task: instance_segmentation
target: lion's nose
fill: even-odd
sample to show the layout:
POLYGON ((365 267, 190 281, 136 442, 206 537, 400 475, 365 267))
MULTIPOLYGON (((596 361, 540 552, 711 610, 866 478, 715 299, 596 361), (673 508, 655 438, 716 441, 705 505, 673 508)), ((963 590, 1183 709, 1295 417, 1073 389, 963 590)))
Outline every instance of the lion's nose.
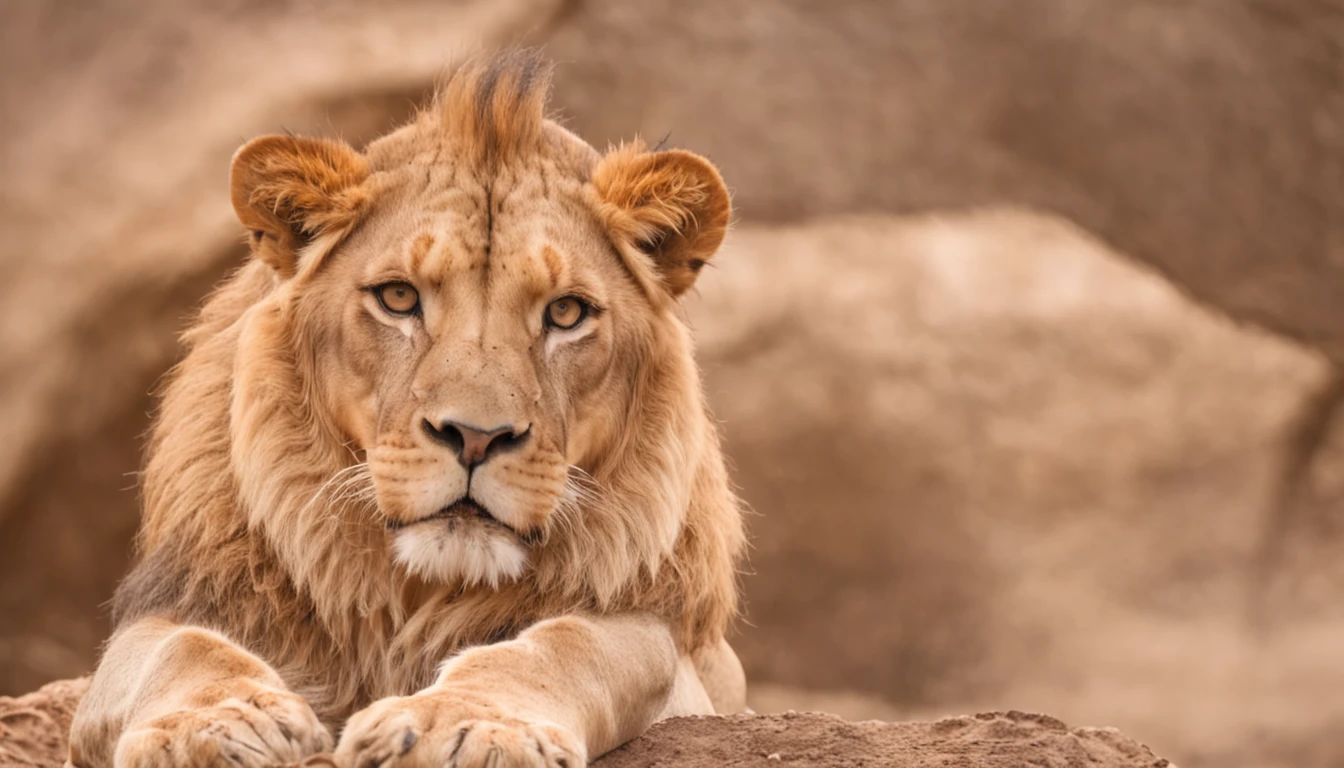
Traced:
POLYGON ((452 420, 445 420, 436 425, 426 420, 424 425, 430 437, 454 450, 460 465, 469 470, 498 454, 520 446, 526 439, 530 431, 530 425, 520 428, 513 426, 505 426, 487 430, 452 420))

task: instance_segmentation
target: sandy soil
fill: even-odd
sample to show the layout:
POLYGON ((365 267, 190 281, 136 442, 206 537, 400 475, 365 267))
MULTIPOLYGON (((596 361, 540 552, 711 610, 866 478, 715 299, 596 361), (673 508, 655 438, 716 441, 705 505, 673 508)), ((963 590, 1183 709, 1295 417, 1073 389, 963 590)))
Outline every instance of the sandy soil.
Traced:
POLYGON ((604 768, 691 768, 801 766, 820 768, 851 768, 889 766, 904 768, 1017 768, 1028 765, 1044 768, 1071 768, 1085 765, 1100 768, 1167 768, 1171 763, 1112 728, 1071 728, 1049 716, 1017 712, 987 713, 942 719, 935 722, 886 723, 877 721, 849 722, 830 714, 789 712, 781 715, 674 719, 655 726, 646 735, 596 762, 604 768))
POLYGON ((88 679, 81 679, 54 682, 30 694, 15 698, 0 697, 0 766, 35 766, 59 768, 67 758, 68 730, 79 700, 87 688, 88 679))
MULTIPOLYGON (((1053 717, 1017 712, 978 714, 923 723, 848 722, 835 715, 791 712, 772 716, 741 715, 725 717, 677 718, 659 724, 640 738, 593 763, 604 768, 653 768, 661 765, 682 768, 718 768, 722 766, 806 766, 813 768, 864 766, 1014 768, 1028 764, 1045 768, 1072 768, 1083 764, 1097 768, 1166 768, 1168 761, 1156 758, 1149 749, 1110 728, 1069 728, 1053 717)), ((66 731, 78 700, 87 686, 87 679, 57 682, 18 699, 0 697, 0 765, 57 768, 65 761, 66 731)), ((333 764, 320 755, 302 763, 307 768, 319 768, 333 764)))

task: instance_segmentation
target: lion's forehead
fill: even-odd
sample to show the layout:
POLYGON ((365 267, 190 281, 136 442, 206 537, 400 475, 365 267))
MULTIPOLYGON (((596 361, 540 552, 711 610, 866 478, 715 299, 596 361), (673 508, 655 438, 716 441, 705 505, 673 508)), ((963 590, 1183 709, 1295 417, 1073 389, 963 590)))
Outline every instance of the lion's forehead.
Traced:
POLYGON ((594 274, 605 252, 598 220, 585 201, 582 182, 541 166, 519 169, 504 169, 488 178, 454 172, 451 162, 423 168, 407 167, 395 185, 383 183, 381 208, 361 247, 375 251, 365 262, 366 280, 391 266, 437 289, 481 282, 498 292, 532 298, 558 290, 594 274))
MULTIPOLYGON (((502 299, 514 296, 521 300, 531 300, 569 286, 590 273, 580 257, 585 246, 567 237, 562 227, 551 226, 543 221, 526 220, 513 223, 496 219, 489 233, 469 218, 448 215, 420 219, 415 227, 397 237, 389 255, 395 265, 418 283, 436 290, 458 293, 490 294, 502 299)), ((369 268, 376 271, 385 266, 374 263, 369 268)))

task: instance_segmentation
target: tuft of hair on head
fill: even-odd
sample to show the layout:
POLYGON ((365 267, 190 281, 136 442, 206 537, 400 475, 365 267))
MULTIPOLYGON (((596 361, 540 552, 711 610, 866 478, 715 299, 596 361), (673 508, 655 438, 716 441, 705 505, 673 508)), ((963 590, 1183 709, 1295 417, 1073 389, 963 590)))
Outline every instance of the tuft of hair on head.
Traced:
POLYGON ((550 90, 552 68, 537 49, 521 48, 469 60, 455 71, 437 97, 433 108, 444 130, 460 152, 480 167, 490 170, 536 151, 544 137, 545 110, 550 90))

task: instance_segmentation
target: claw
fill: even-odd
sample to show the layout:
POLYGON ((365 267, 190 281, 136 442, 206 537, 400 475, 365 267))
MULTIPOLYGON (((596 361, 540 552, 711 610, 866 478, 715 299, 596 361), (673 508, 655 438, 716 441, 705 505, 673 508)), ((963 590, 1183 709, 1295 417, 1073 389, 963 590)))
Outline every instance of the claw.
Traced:
POLYGON ((454 744, 447 761, 449 765, 455 764, 456 758, 463 745, 469 728, 463 727, 458 732, 454 744))
POLYGON ((399 754, 403 756, 409 752, 414 746, 418 740, 418 734, 412 729, 408 728, 403 736, 401 747, 399 754))

